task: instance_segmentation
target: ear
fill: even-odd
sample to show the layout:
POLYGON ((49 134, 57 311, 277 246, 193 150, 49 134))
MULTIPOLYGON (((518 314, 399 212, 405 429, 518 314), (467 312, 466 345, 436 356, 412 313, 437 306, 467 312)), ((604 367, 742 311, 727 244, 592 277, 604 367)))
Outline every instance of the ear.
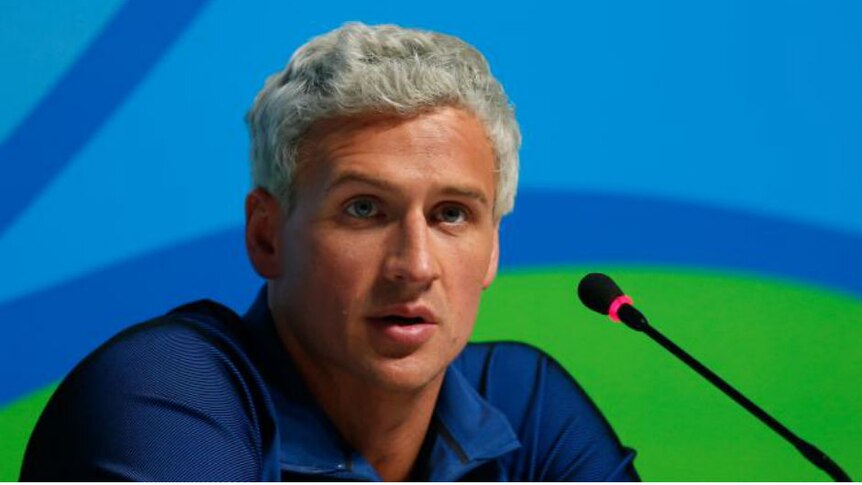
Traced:
POLYGON ((499 259, 499 225, 498 223, 494 230, 493 242, 493 246, 491 255, 486 273, 482 282, 482 289, 484 290, 488 288, 494 280, 497 274, 499 259))
POLYGON ((247 195, 245 202, 245 214, 246 218, 245 235, 246 248, 251 263, 256 272, 265 279, 274 279, 281 275, 281 223, 282 217, 280 204, 272 195, 262 188, 256 188, 247 195))

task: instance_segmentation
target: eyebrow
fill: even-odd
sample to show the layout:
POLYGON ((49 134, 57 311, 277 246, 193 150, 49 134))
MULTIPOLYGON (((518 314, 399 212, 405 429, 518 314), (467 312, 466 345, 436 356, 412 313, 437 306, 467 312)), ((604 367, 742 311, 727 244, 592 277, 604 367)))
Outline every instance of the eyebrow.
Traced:
POLYGON ((350 183, 361 183, 373 186, 386 191, 395 191, 395 186, 389 182, 370 176, 357 172, 348 170, 341 173, 331 182, 325 187, 325 193, 330 193, 341 186, 350 183))
MULTIPOLYGON (((393 184, 387 181, 354 171, 348 170, 340 174, 331 182, 325 187, 325 193, 329 194, 341 186, 350 183, 360 183, 370 185, 384 191, 397 192, 397 187, 393 184)), ((465 186, 450 185, 443 188, 441 192, 444 194, 474 199, 487 206, 489 204, 488 200, 482 192, 471 187, 465 186)))

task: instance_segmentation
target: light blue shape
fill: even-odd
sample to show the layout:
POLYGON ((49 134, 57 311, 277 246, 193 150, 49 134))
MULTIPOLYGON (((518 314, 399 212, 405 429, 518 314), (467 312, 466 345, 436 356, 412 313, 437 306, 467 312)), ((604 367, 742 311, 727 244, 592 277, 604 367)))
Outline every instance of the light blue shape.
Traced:
POLYGON ((616 8, 603 12, 592 3, 574 2, 566 11, 542 17, 542 36, 528 38, 520 68, 508 85, 522 116, 524 132, 522 187, 646 195, 685 201, 689 200, 800 221, 857 234, 862 233, 862 58, 862 2, 611 2, 616 8), (550 50, 540 48, 541 42, 558 47, 550 50))
MULTIPOLYGON (((299 12, 284 2, 261 3, 252 8, 240 2, 224 1, 209 4, 174 47, 85 148, 45 190, 42 196, 0 236, 0 303, 78 277, 144 253, 243 223, 242 197, 249 185, 246 133, 242 117, 267 76, 283 67, 293 50, 310 37, 356 17, 379 23, 388 16, 388 6, 373 7, 377 14, 351 14, 347 4, 337 19, 332 10, 302 5, 299 12)), ((402 23, 415 24, 402 17, 402 23)), ((440 12, 441 21, 449 16, 440 12)))
POLYGON ((0 239, 0 302, 73 278, 146 252, 242 223, 242 195, 248 185, 247 142, 241 118, 266 76, 283 66, 292 51, 307 39, 351 20, 422 27, 459 35, 483 51, 516 104, 525 135, 522 187, 643 194, 709 203, 862 233, 862 85, 861 3, 783 2, 574 2, 566 4, 531 2, 507 9, 498 3, 443 0, 434 4, 337 2, 323 6, 309 2, 260 1, 254 4, 221 0, 212 2, 106 126, 0 239))
POLYGON ((243 114, 258 84, 243 77, 249 73, 227 67, 245 64, 242 49, 236 50, 227 58, 212 53, 212 41, 205 29, 220 30, 203 19, 193 24, 176 45, 63 171, 53 180, 40 197, 0 236, 0 303, 162 247, 242 223, 243 215, 243 195, 249 183, 243 114))
POLYGON ((0 4, 0 94, 0 141, 4 140, 17 125, 55 84, 86 48, 123 4, 123 0, 2 0, 0 4))

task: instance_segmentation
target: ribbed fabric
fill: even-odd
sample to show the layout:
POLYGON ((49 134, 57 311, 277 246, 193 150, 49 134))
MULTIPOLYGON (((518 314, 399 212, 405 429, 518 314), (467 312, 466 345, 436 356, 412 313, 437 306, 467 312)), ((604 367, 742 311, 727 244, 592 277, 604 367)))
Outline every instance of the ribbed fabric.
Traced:
MULTIPOLYGON (((307 390, 288 355, 280 348, 263 292, 243 320, 223 306, 207 301, 186 305, 161 318, 132 327, 111 339, 83 360, 60 385, 41 416, 26 452, 20 479, 29 481, 98 480, 178 481, 379 480, 373 468, 343 440, 307 390)), ((536 349, 517 343, 470 344, 448 370, 430 429, 413 474, 418 480, 555 480, 622 481, 638 478, 631 464, 634 453, 621 447, 613 432, 585 394, 559 365, 536 349)))

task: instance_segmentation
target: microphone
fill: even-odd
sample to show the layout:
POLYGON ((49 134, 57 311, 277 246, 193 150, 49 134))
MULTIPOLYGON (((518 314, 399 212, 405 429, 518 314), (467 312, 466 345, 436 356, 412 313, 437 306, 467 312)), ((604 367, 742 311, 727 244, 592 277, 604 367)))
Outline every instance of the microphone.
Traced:
POLYGON ((832 459, 814 445, 803 440, 713 372, 650 325, 642 313, 634 308, 632 299, 624 293, 609 276, 599 273, 590 273, 581 280, 577 289, 580 300, 587 308, 604 315, 608 315, 612 321, 621 322, 633 329, 644 333, 673 354, 739 404, 790 443, 810 462, 825 472, 835 481, 850 482, 850 477, 832 459))

